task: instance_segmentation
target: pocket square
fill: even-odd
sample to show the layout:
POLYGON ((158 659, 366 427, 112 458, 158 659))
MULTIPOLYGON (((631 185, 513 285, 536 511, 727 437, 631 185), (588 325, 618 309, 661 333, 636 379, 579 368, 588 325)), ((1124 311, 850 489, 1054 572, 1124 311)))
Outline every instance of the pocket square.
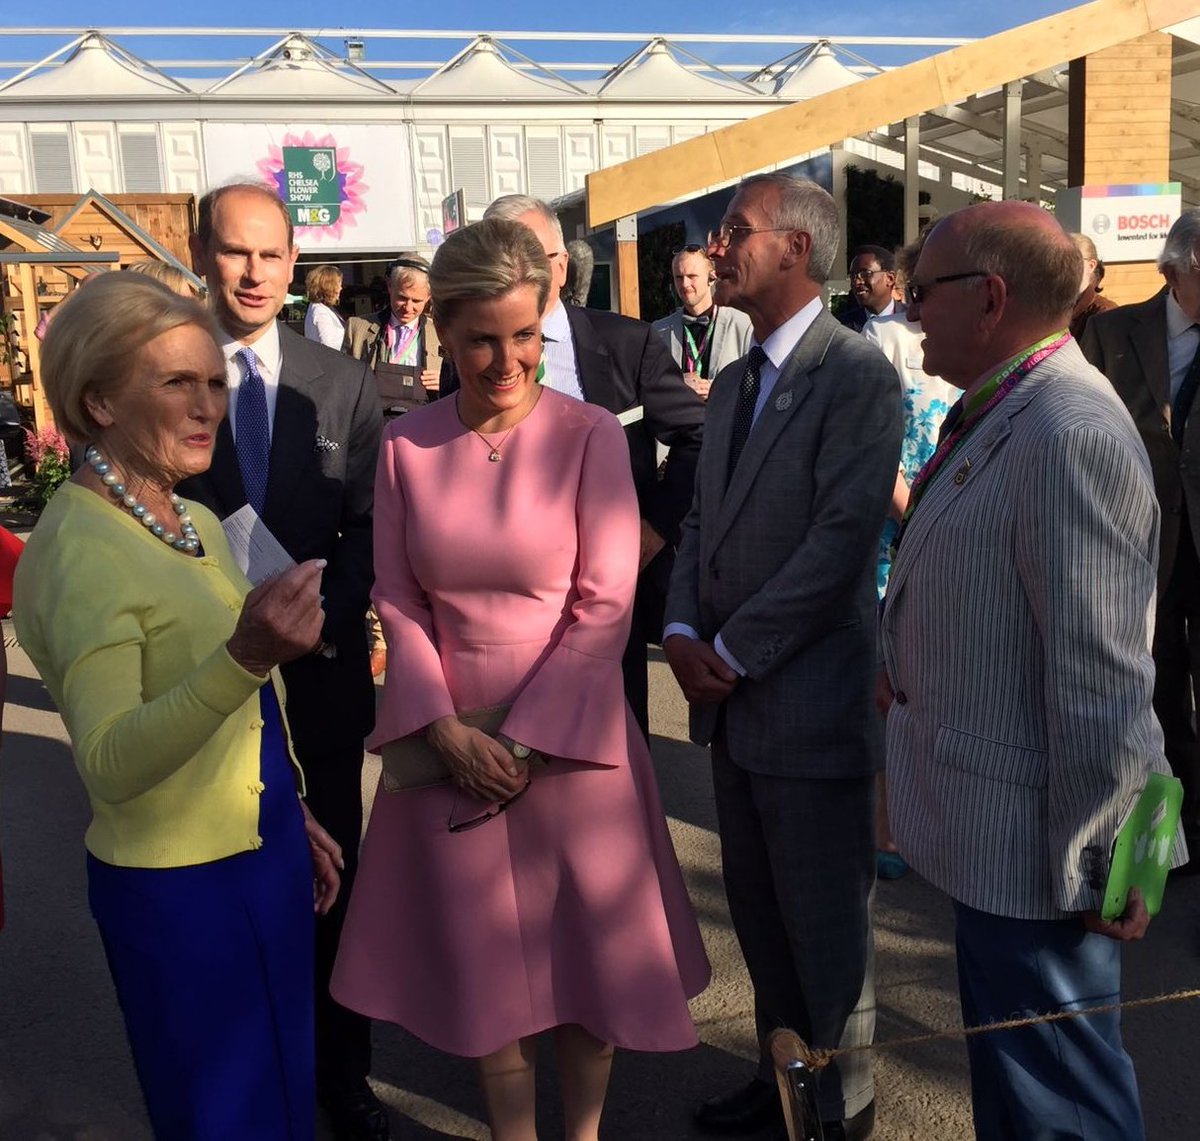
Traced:
POLYGON ((339 442, 331 440, 323 436, 319 435, 315 437, 314 451, 318 453, 330 453, 338 450, 341 446, 339 442))

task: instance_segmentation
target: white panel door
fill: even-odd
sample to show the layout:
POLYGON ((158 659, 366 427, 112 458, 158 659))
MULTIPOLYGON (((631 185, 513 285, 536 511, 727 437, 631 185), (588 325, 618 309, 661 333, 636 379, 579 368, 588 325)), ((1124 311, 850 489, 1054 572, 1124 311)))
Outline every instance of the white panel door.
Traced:
POLYGON ((599 168, 597 132, 595 126, 581 127, 567 126, 565 130, 565 192, 570 192, 584 188, 586 175, 599 168))
POLYGON ((526 191, 523 129, 519 127, 489 127, 488 132, 490 155, 490 200, 508 194, 520 194, 526 191))
POLYGON ((0 124, 0 194, 13 195, 32 192, 32 180, 26 153, 24 130, 20 124, 0 124))
POLYGON ((86 191, 93 189, 103 194, 120 192, 121 186, 118 161, 115 125, 111 123, 74 123, 76 163, 82 190, 86 191))
POLYGON ((440 229, 442 224, 441 207, 442 200, 451 193, 447 133, 446 128, 438 126, 421 126, 414 128, 414 159, 416 175, 417 206, 420 234, 427 234, 430 229, 440 229))
POLYGON ((202 194, 208 184, 203 167, 203 150, 200 127, 198 123, 164 123, 162 127, 163 137, 163 164, 165 168, 167 192, 202 194))
POLYGON ((602 167, 608 167, 622 163, 634 157, 634 128, 628 125, 616 126, 605 124, 602 128, 602 167))

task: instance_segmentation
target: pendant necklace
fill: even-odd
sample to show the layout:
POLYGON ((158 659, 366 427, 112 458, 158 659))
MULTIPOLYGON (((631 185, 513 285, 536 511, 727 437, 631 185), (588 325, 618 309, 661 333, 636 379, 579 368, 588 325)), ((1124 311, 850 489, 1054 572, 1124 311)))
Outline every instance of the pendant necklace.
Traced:
POLYGON ((501 450, 516 427, 516 425, 509 429, 498 443, 493 444, 480 432, 472 427, 471 431, 488 446, 489 452, 488 458, 489 462, 496 463, 502 460, 501 450))

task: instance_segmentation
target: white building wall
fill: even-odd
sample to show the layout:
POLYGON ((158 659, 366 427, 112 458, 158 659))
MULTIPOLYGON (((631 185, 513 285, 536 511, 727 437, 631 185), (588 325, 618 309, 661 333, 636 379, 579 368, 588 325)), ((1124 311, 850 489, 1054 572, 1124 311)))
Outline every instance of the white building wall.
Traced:
POLYGON ((26 146, 26 132, 24 127, 18 124, 0 124, 0 195, 13 196, 32 192, 32 188, 26 146))

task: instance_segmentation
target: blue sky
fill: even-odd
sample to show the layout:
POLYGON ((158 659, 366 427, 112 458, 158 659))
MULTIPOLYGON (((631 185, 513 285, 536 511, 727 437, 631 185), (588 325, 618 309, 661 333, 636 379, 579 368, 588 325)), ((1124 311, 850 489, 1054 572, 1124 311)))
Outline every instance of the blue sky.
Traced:
MULTIPOLYGON (((242 26, 288 29, 298 27, 328 27, 332 46, 340 45, 342 27, 382 26, 479 31, 524 30, 668 33, 687 32, 794 34, 798 39, 815 34, 980 37, 1074 6, 1066 0, 1012 0, 1005 4, 982 4, 975 0, 914 0, 891 5, 862 4, 838 10, 827 4, 777 5, 739 13, 731 20, 728 0, 694 0, 688 7, 666 0, 617 0, 613 4, 589 6, 588 14, 520 1, 497 7, 493 0, 465 0, 406 18, 385 17, 382 10, 370 4, 340 5, 324 0, 304 0, 248 5, 242 0, 209 0, 202 4, 164 6, 161 0, 42 0, 20 12, 20 25, 50 27, 194 25, 219 27, 242 26), (353 22, 346 17, 352 9, 359 17, 353 22)), ((148 58, 180 57, 245 58, 268 46, 265 40, 194 40, 188 49, 137 37, 122 41, 129 49, 148 58)), ((34 41, 24 37, 6 37, 0 29, 0 57, 9 60, 45 54, 62 45, 61 38, 34 41)), ((875 62, 892 65, 914 58, 914 50, 889 52, 873 46, 853 49, 875 62)), ((746 56, 747 48, 695 45, 691 50, 717 62, 746 56)), ((461 45, 429 42, 404 48, 416 58, 446 57, 461 45)), ((598 44, 595 57, 581 45, 577 58, 617 59, 635 45, 598 44)), ((532 57, 546 59, 547 46, 512 42, 532 57)), ((561 59, 564 49, 556 44, 548 49, 561 59)), ((395 58, 399 44, 389 49, 395 58)))

